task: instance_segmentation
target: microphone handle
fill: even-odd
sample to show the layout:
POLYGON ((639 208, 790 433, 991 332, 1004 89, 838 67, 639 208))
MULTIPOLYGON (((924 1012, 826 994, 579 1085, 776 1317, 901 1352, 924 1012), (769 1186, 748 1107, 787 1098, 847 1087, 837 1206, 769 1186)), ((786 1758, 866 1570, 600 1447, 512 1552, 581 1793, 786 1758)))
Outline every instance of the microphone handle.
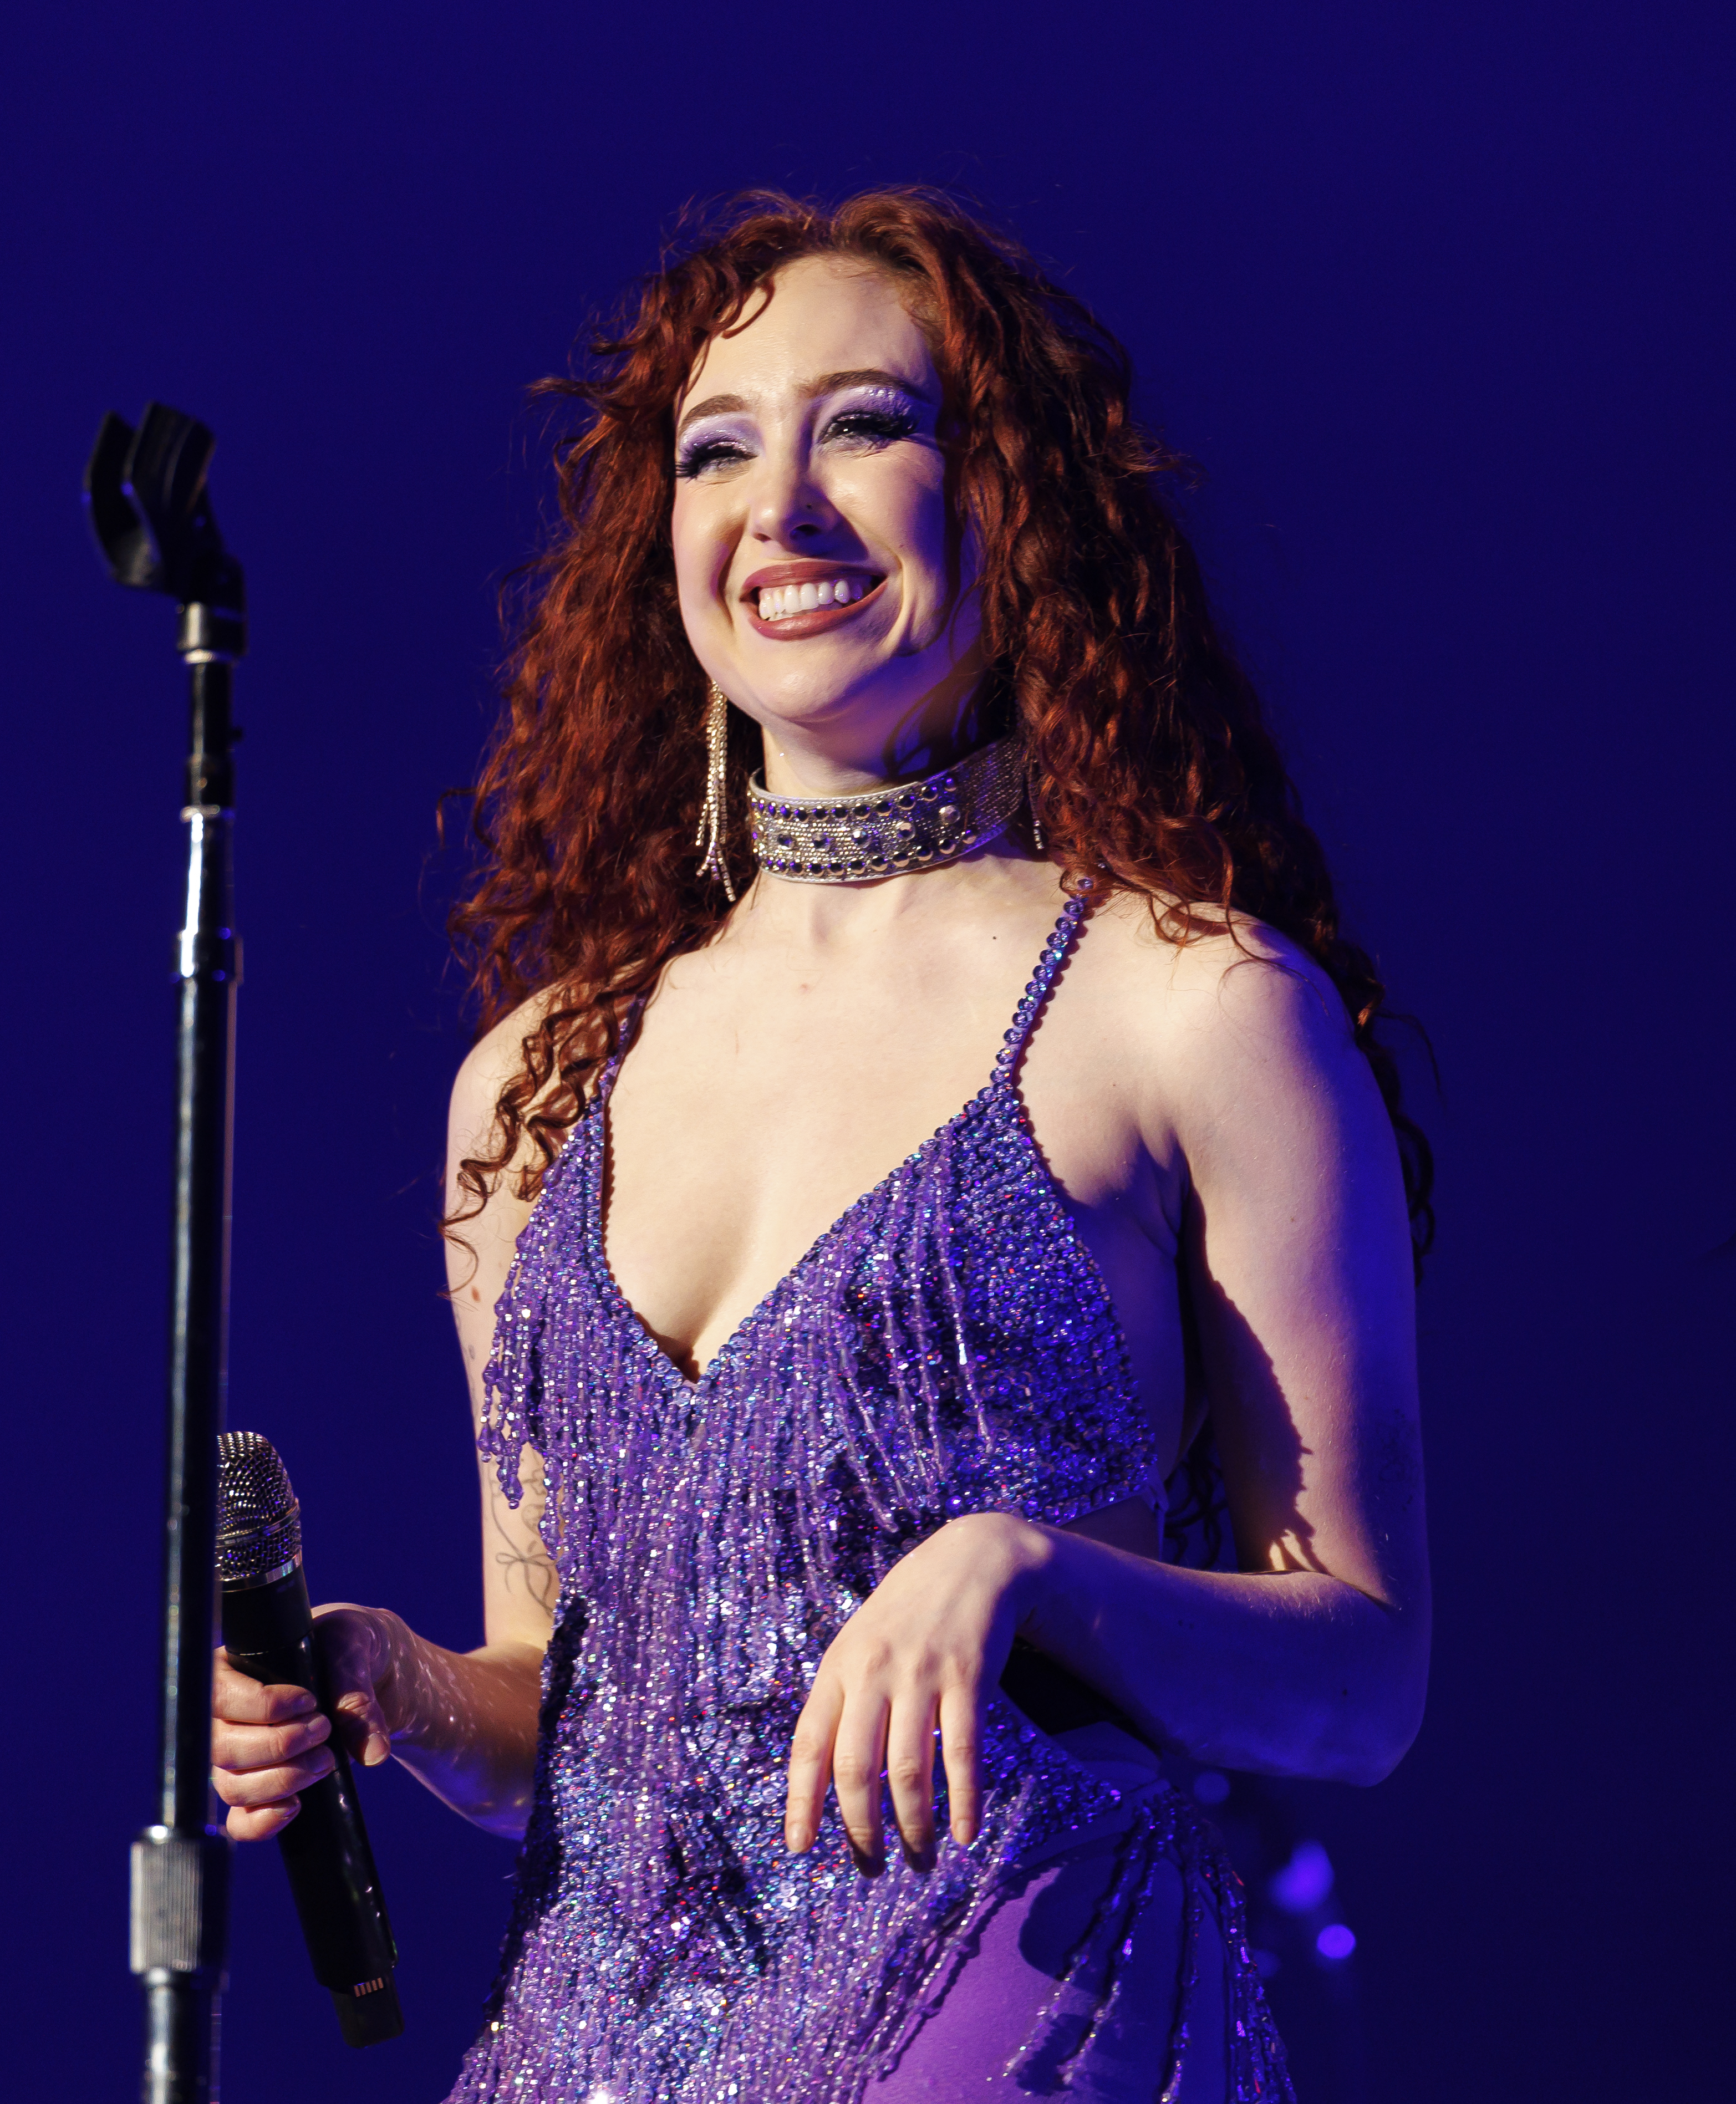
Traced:
POLYGON ((399 2035, 404 2027, 393 1976, 397 1955, 348 1758, 316 1663, 310 1605, 300 1562, 286 1575, 265 1585, 223 1592, 222 1630, 225 1649, 236 1670, 264 1684, 300 1685, 315 1694, 333 1728, 328 1743, 337 1763, 332 1773, 299 1792, 301 1810, 278 1839, 315 1978, 332 1992, 346 2043, 360 2047, 399 2035))

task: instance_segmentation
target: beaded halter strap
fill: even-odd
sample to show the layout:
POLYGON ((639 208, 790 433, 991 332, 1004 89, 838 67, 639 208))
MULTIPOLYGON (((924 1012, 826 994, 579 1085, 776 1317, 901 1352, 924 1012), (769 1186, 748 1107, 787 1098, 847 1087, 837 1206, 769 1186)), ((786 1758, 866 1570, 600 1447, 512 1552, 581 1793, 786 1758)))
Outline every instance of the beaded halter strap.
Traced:
POLYGON ((980 1094, 985 1100, 995 1088, 1008 1084, 1030 1033, 1090 907, 1087 895, 1094 888, 1091 878, 1078 878, 1075 894, 1068 900, 1026 984, 995 1059, 991 1085, 980 1094))
POLYGON ((750 840, 761 867, 783 877, 811 882, 857 882, 955 859, 1002 833, 1018 809, 1025 791, 1025 765, 1015 739, 1003 738, 980 748, 958 764, 915 782, 836 798, 774 798, 756 775, 748 785, 750 840))

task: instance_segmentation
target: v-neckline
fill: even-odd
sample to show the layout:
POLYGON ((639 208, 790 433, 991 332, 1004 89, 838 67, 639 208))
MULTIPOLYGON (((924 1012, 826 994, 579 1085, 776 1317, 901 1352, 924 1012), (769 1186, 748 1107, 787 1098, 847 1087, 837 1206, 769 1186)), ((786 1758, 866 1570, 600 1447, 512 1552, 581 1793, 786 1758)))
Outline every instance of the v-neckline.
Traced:
POLYGON ((588 1202, 592 1209, 591 1237, 601 1278, 617 1315, 654 1354, 666 1380, 694 1395, 703 1390, 741 1340, 819 1256, 824 1246, 869 1204, 902 1176, 918 1168, 930 1152, 961 1128, 971 1117, 986 1110, 993 1095, 1011 1083, 996 1081, 970 1099, 962 1108, 844 1210, 734 1326, 695 1376, 686 1375, 618 1286, 606 1249, 603 1198, 608 1149, 607 1098, 600 1100, 588 1202))
MULTIPOLYGON (((645 1007, 643 998, 634 1005, 621 1043, 601 1077, 586 1122, 592 1126, 587 1181, 587 1240, 594 1253, 598 1277, 615 1314, 656 1363, 666 1384, 695 1396, 706 1389, 738 1344, 841 1229, 900 1177, 917 1169, 934 1148, 962 1129, 971 1117, 986 1113, 1003 1089, 1018 1100, 1013 1072, 1049 996, 1055 975, 1070 952, 1083 916, 1083 902, 1075 900, 1055 922, 1033 967, 988 1083, 969 1098, 956 1113, 844 1209, 731 1329, 693 1378, 685 1375, 620 1287, 607 1252, 604 1192, 608 1172, 609 1108, 618 1071, 637 1034, 645 1007)), ((1054 1178, 1023 1126, 1015 1127, 1052 1189, 1054 1178)))

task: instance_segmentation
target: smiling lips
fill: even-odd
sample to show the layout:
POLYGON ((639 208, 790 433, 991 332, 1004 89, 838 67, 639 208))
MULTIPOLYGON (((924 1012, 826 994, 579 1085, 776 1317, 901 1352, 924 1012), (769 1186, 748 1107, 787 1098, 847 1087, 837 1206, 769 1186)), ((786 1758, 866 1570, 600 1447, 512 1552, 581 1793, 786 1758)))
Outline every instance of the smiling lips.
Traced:
POLYGON ((748 579, 741 595, 754 626, 762 634, 794 640, 823 632, 850 617, 854 609, 879 591, 885 577, 872 573, 825 570, 818 564, 779 566, 748 579))

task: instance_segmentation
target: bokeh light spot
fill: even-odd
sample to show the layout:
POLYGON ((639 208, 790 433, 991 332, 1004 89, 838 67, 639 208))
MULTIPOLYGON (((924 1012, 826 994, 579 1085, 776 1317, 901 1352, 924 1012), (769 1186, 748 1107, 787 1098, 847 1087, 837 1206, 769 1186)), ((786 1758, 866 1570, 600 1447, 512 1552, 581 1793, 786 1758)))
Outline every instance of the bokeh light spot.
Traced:
POLYGON ((1289 1863, 1274 1874, 1270 1886, 1270 1897, 1280 1908, 1293 1915, 1306 1914, 1322 1904, 1332 1892, 1335 1873, 1325 1848, 1319 1841, 1305 1839, 1298 1843, 1289 1863))

